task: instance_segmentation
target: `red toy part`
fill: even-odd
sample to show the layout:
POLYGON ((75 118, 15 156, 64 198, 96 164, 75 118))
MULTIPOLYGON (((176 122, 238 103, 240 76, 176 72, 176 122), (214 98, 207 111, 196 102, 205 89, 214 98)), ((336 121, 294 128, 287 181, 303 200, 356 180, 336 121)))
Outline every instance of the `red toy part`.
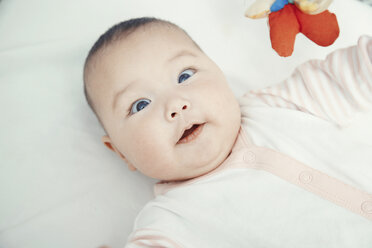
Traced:
POLYGON ((293 4, 286 4, 282 10, 270 13, 269 16, 270 36, 272 47, 280 56, 286 57, 292 54, 297 33, 301 32, 312 41, 321 46, 329 46, 336 40, 339 34, 339 28, 336 16, 327 10, 315 15, 311 15, 303 13, 293 4))

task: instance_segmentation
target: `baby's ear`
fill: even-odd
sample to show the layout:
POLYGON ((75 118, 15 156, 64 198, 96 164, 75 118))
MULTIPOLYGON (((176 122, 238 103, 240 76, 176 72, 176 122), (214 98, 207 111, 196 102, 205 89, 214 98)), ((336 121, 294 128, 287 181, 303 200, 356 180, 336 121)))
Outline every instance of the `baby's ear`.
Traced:
POLYGON ((116 151, 113 146, 111 142, 111 139, 106 135, 102 137, 102 141, 106 147, 107 147, 111 150, 115 152, 116 152, 116 151))
POLYGON ((108 135, 104 135, 102 138, 102 141, 106 147, 107 147, 111 150, 116 153, 125 161, 128 166, 128 167, 131 171, 135 171, 136 169, 126 158, 120 151, 116 149, 108 135))

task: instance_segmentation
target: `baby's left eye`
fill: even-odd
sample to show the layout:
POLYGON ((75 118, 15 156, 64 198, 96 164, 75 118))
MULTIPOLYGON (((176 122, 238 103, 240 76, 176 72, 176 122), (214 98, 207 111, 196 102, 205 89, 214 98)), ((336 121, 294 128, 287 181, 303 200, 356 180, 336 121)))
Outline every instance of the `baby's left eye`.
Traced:
POLYGON ((186 69, 188 70, 184 70, 183 73, 182 71, 178 78, 178 83, 181 83, 186 80, 190 77, 194 75, 195 74, 195 70, 191 69, 186 69))

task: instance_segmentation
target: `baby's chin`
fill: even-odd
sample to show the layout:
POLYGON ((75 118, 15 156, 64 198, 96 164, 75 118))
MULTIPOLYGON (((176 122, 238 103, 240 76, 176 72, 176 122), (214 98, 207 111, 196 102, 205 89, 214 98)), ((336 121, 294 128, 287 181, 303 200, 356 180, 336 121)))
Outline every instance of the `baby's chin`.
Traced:
MULTIPOLYGON (((184 172, 182 176, 172 178, 167 180, 178 181, 183 181, 192 179, 204 176, 208 174, 213 173, 221 168, 221 165, 224 163, 231 153, 239 134, 240 126, 240 122, 239 125, 237 123, 236 127, 232 127, 229 131, 225 138, 221 140, 220 146, 216 146, 215 149, 208 151, 208 149, 204 150, 205 153, 210 153, 205 157, 209 157, 201 163, 193 167, 188 171, 184 172)), ((201 162, 202 158, 197 162, 201 162)))
POLYGON ((195 179, 199 177, 202 177, 214 172, 215 171, 222 165, 231 152, 231 148, 227 153, 226 155, 216 158, 213 162, 206 165, 203 165, 199 167, 194 167, 193 169, 186 172, 180 173, 183 175, 174 176, 174 175, 169 177, 160 179, 163 182, 180 182, 195 179))

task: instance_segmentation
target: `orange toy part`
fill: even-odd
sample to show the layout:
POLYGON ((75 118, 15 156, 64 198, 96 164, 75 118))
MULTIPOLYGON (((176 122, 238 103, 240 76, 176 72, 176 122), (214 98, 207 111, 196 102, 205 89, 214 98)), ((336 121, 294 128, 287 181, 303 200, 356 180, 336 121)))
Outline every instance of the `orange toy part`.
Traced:
POLYGON ((300 32, 300 26, 297 20, 296 14, 294 9, 297 8, 292 4, 286 4, 282 10, 270 13, 269 16, 270 36, 272 48, 281 56, 287 57, 291 55, 293 51, 295 40, 296 35, 300 32))
POLYGON ((301 32, 308 38, 320 46, 329 46, 336 40, 339 34, 339 28, 336 17, 335 15, 327 10, 315 15, 306 14, 302 12, 294 4, 287 4, 279 11, 273 12, 269 14, 270 36, 272 47, 280 56, 288 57, 292 54, 297 33, 301 32))
POLYGON ((339 28, 336 16, 335 14, 331 13, 327 10, 315 15, 311 15, 303 13, 296 7, 295 12, 296 16, 301 28, 300 32, 302 33, 311 40, 317 44, 321 46, 328 46, 334 43, 339 35, 339 28))

